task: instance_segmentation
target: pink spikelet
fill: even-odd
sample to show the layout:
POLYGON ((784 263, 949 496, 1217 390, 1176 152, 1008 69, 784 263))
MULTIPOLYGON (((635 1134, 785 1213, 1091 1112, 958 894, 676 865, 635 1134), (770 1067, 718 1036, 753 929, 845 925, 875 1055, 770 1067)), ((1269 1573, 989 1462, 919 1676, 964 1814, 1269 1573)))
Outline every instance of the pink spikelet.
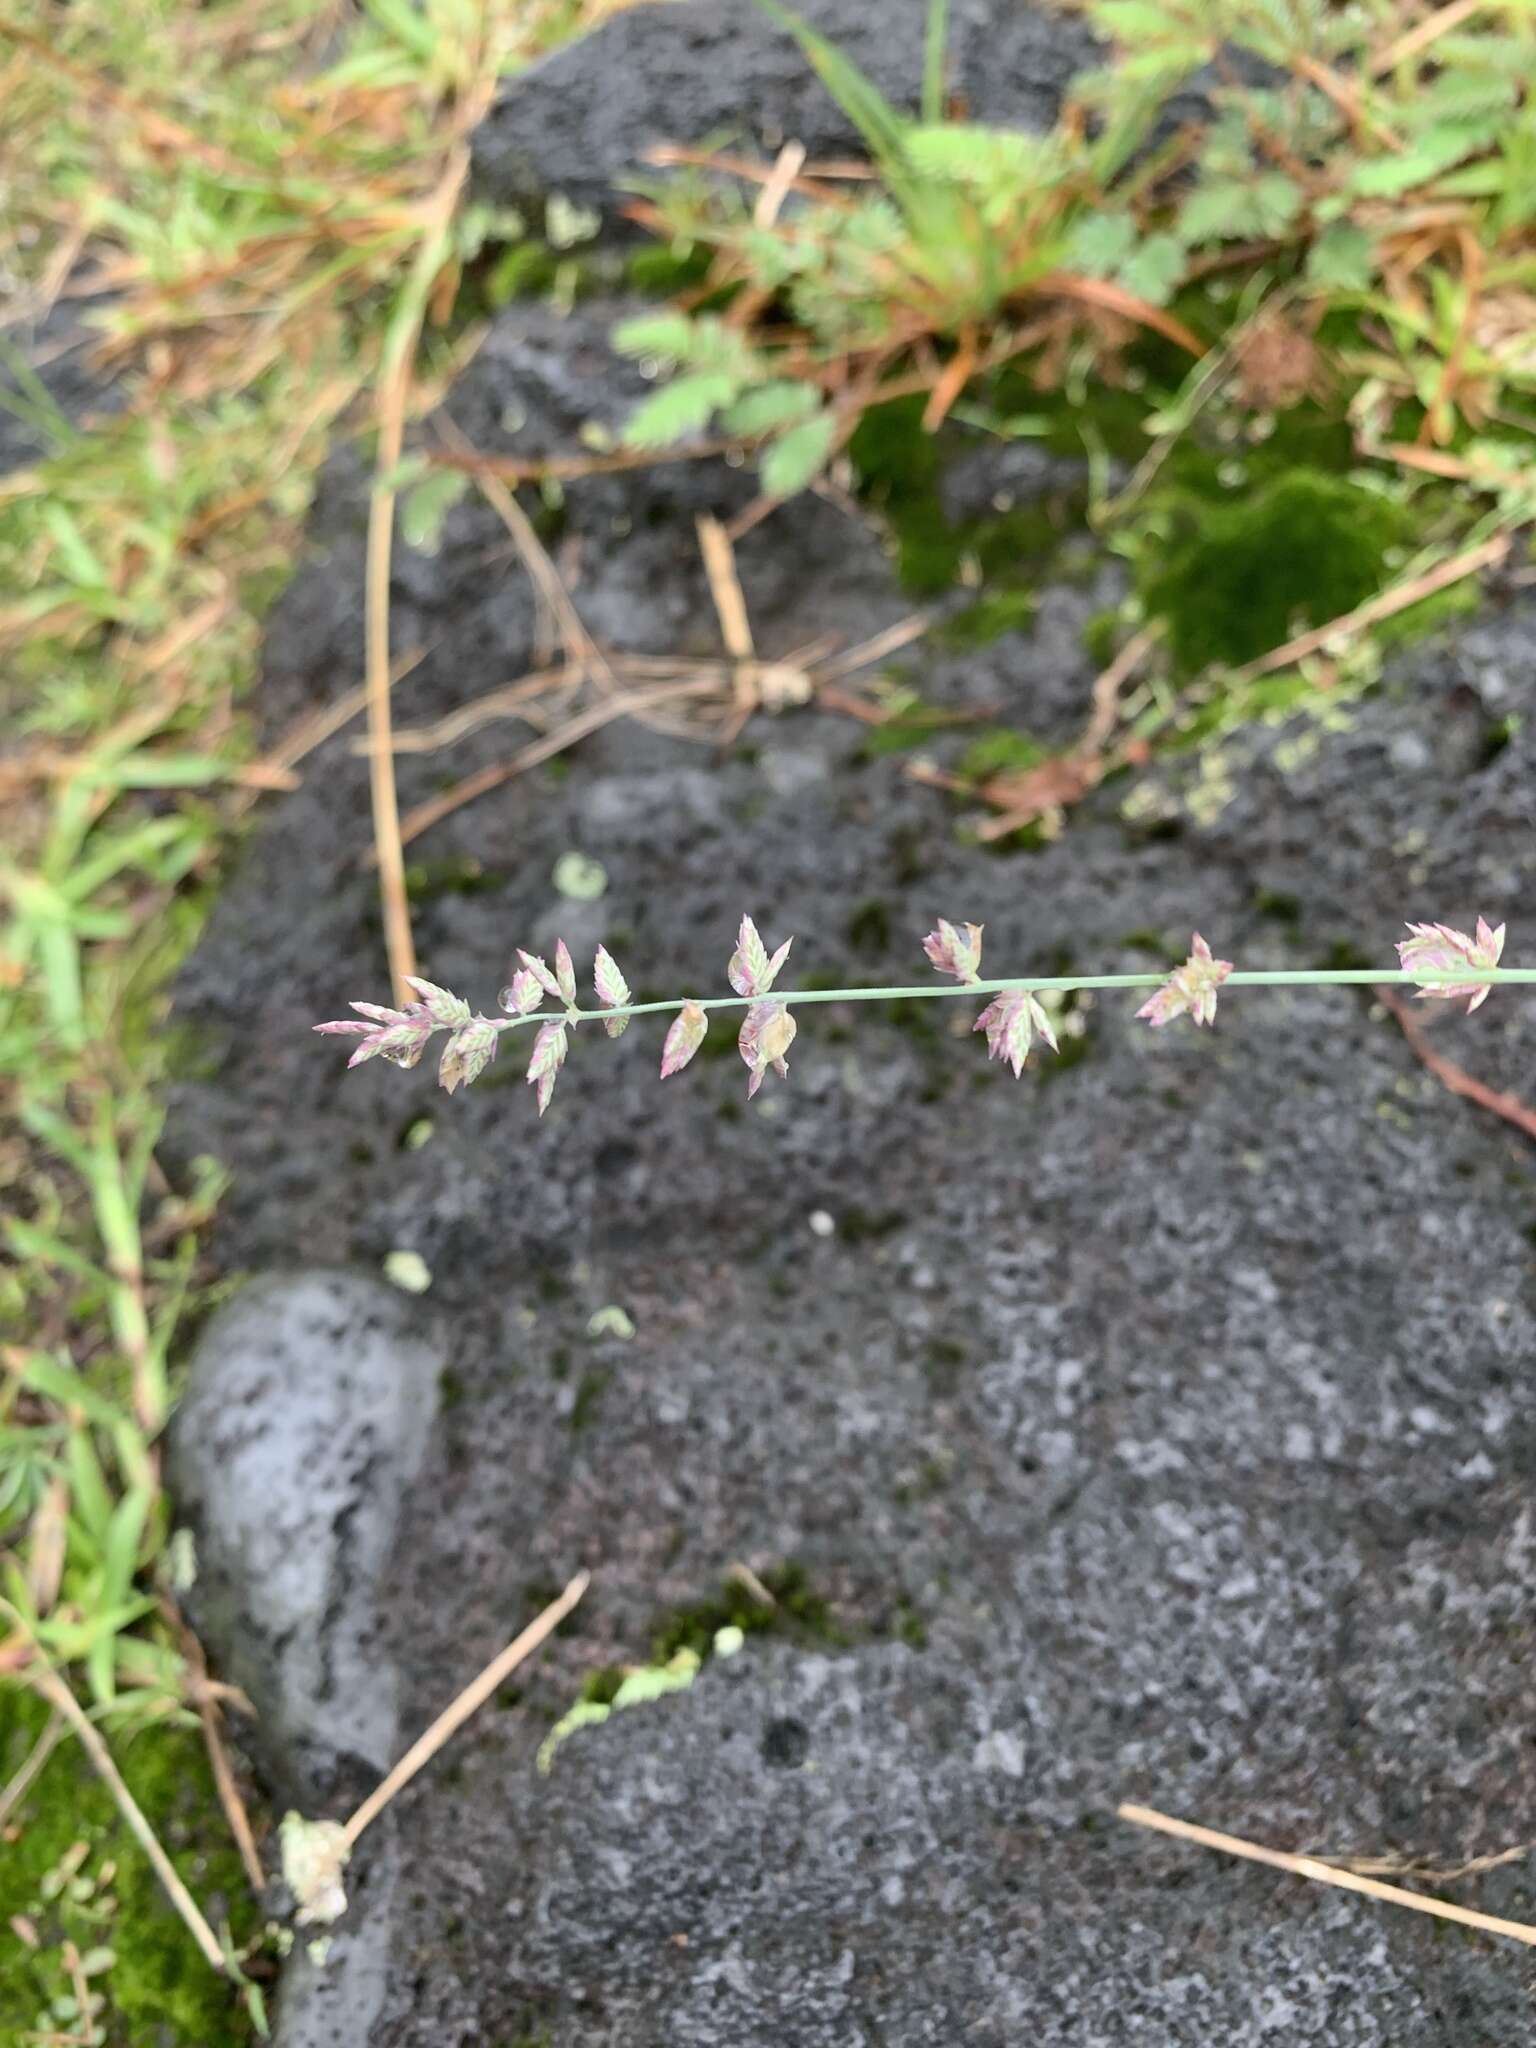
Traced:
POLYGON ((439 1069, 439 1084, 450 1094, 460 1085, 470 1085, 494 1056, 498 1048, 501 1033, 494 1021, 475 1015, 451 1034, 444 1049, 439 1069))
POLYGON ((537 976, 526 968, 519 968, 514 975, 511 984, 501 992, 499 999, 501 1007, 510 1014, 522 1016, 537 1010, 545 992, 537 976))
MULTIPOLYGON (((560 980, 543 959, 519 948, 518 957, 525 972, 533 977, 545 995, 558 1002, 564 1002, 565 998, 560 980)), ((574 977, 572 977, 572 986, 574 992, 574 977)))
POLYGON ((664 1043, 660 1077, 664 1079, 680 1071, 689 1064, 702 1043, 707 1029, 707 1014, 699 1003, 692 1001, 685 1003, 669 1028, 664 1043))
POLYGON ((1029 990, 1007 990, 996 996, 978 1016, 972 1029, 986 1032, 990 1058, 1001 1059, 1011 1066, 1016 1078, 1020 1076, 1033 1039, 1037 1035, 1056 1052, 1059 1048, 1050 1020, 1037 998, 1029 990))
MULTIPOLYGON (((1485 971, 1498 967, 1507 931, 1503 924, 1494 929, 1479 915, 1474 938, 1444 924, 1407 924, 1411 937, 1396 944, 1403 970, 1411 974, 1423 969, 1438 974, 1453 974, 1463 966, 1485 971)), ((1419 998, 1446 1000, 1468 997, 1467 1015, 1477 1010, 1491 992, 1491 984, 1438 982, 1418 987, 1419 998)))
POLYGON ((420 998, 420 1007, 424 1008, 435 1026, 455 1028, 469 1021, 470 1015, 468 1004, 449 990, 414 976, 406 976, 406 980, 420 998))
POLYGON ((739 1033, 738 1044, 741 1056, 749 1069, 748 1099, 755 1097, 770 1066, 782 1079, 788 1076, 787 1053, 797 1031, 796 1022, 782 1001, 766 1001, 753 1004, 747 1012, 739 1033))
POLYGON ((556 948, 556 980, 559 997, 570 1008, 575 1008, 577 1000, 577 987, 573 960, 565 941, 559 938, 556 948))
POLYGON ((761 996, 767 994, 789 953, 793 940, 786 940, 771 957, 751 918, 744 915, 740 925, 737 947, 728 965, 728 977, 735 992, 742 996, 761 996))
MULTIPOLYGON (((355 1035, 359 1041, 348 1062, 349 1069, 379 1056, 404 1069, 417 1065, 430 1038, 440 1026, 424 1002, 397 1009, 356 1001, 350 1005, 364 1021, 353 1019, 324 1022, 311 1027, 320 1034, 355 1035)), ((465 1021, 469 1015, 467 1005, 461 1005, 465 1021)))
POLYGON ((1214 1022, 1219 988, 1233 970, 1233 962, 1215 959, 1207 942, 1197 933, 1193 935, 1191 955, 1135 1014, 1158 1029, 1182 1014, 1189 1014, 1197 1025, 1210 1026, 1214 1022))
MULTIPOLYGON (((594 965, 594 987, 600 1004, 604 1009, 622 1008, 631 1002, 631 992, 616 962, 600 943, 596 950, 594 965)), ((617 1038, 623 1034, 630 1021, 628 1015, 604 1019, 604 1028, 609 1038, 617 1038)))
POLYGON ((955 976, 962 984, 978 980, 982 948, 983 927, 972 922, 957 928, 941 917, 935 930, 923 939, 925 954, 938 972, 955 976))
POLYGON ((559 1073, 565 1061, 568 1045, 566 1028, 563 1023, 547 1022, 539 1027, 526 1075, 527 1082, 535 1087, 538 1112, 541 1117, 547 1108, 559 1073))

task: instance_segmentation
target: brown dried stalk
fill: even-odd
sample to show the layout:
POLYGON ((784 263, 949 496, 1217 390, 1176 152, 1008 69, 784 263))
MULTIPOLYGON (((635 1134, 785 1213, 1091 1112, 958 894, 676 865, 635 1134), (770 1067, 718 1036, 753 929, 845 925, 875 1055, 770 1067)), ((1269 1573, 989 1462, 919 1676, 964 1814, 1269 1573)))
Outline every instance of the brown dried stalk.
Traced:
POLYGON ((1322 1883, 1536 1947, 1536 1926, 1492 1916, 1456 1904, 1435 1899, 1340 1868, 1324 1860, 1271 1849, 1131 1803, 1118 1806, 1118 1817, 1139 1826, 1322 1883))
POLYGON ((344 1824, 345 1846, 350 1850, 367 1827, 526 1658, 538 1649, 583 1596, 591 1580, 588 1571, 579 1571, 556 1599, 466 1686, 418 1739, 344 1824))
POLYGON ((1536 1112, 1514 1094, 1498 1091, 1481 1082, 1430 1044, 1426 1033, 1412 1007, 1383 988, 1377 991, 1377 998, 1396 1020, 1412 1052, 1447 1090, 1492 1113, 1530 1137, 1536 1138, 1536 1112))

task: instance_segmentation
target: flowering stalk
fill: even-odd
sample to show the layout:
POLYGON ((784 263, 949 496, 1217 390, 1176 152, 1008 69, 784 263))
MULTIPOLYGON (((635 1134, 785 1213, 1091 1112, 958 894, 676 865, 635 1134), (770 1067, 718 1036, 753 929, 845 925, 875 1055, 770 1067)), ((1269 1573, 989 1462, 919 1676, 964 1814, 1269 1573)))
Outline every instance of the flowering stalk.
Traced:
POLYGON ((1059 1049, 1041 993, 1149 989, 1155 992, 1135 1014, 1157 1028, 1187 1014, 1197 1026, 1213 1025, 1219 992, 1240 987, 1414 986, 1422 999, 1463 1000, 1470 1015, 1496 985, 1536 985, 1536 968, 1501 968, 1505 930, 1479 918, 1474 936, 1442 924, 1409 926, 1397 969, 1242 970, 1216 957, 1198 932, 1187 960, 1171 974, 1141 973, 980 978, 982 926, 944 921, 922 943, 931 964, 955 983, 797 991, 773 989, 793 940, 769 954, 750 918, 743 918, 726 974, 735 994, 635 1002, 613 957, 599 946, 594 968, 597 1009, 578 1005, 574 963, 562 939, 552 971, 541 958, 519 951, 520 968, 501 995, 502 1016, 473 1015, 464 1000, 430 982, 411 980, 420 1001, 399 1010, 354 1001, 357 1018, 317 1024, 315 1031, 358 1038, 349 1066, 377 1057, 413 1067, 437 1030, 450 1033, 438 1074, 446 1090, 471 1083, 496 1054, 502 1034, 525 1026, 538 1027, 527 1074, 542 1116, 569 1051, 570 1034, 583 1023, 599 1023, 616 1038, 636 1016, 671 1015, 660 1067, 664 1079, 686 1067, 700 1048, 713 1011, 742 1010, 737 1047, 749 1071, 748 1098, 756 1094, 768 1070, 787 1077, 787 1055, 798 1028, 789 1005, 990 995, 973 1028, 987 1035, 989 1054, 1021 1072, 1035 1040, 1059 1049), (558 1011, 539 1007, 548 998, 560 1004, 558 1011))

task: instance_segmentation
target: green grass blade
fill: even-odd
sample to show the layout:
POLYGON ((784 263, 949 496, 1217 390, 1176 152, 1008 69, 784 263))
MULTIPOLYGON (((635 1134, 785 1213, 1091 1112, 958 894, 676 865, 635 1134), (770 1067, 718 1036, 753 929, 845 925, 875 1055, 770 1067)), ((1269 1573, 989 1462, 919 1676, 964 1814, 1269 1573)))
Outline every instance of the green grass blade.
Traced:
POLYGON ((799 42, 815 72, 864 139, 900 197, 900 182, 910 184, 911 172, 905 142, 908 122, 851 59, 778 0, 757 0, 767 13, 799 42))
POLYGON ((948 21, 948 0, 930 0, 926 26, 923 85, 921 105, 922 119, 926 124, 938 124, 943 118, 945 67, 948 21))
POLYGON ((74 1369, 60 1364, 43 1353, 35 1353, 26 1358, 20 1370, 20 1378, 29 1388, 64 1407, 75 1406, 91 1422, 115 1431, 121 1425, 123 1418, 120 1410, 74 1369))

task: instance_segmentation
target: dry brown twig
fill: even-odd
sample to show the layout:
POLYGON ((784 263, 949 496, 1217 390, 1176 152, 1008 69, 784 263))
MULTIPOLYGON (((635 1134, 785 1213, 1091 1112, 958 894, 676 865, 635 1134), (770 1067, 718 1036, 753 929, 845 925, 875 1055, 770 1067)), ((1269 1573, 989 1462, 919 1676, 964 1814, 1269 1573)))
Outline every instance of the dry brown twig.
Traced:
POLYGON ((0 1796, 0 1829, 5 1826, 43 1770, 53 1750, 66 1732, 67 1722, 55 1707, 35 1744, 0 1796))
POLYGON ((1509 552, 1512 537, 1505 532, 1449 558, 1433 568, 1382 591, 1348 613, 1293 638, 1263 656, 1232 671, 1230 680, 1249 681, 1289 666, 1325 648, 1336 639, 1348 639, 1461 580, 1501 562, 1509 552))
MULTIPOLYGON (((368 687, 364 682, 346 692, 333 703, 302 716, 258 765, 271 775, 288 775, 316 748, 367 709, 368 687)), ((419 665, 429 650, 417 646, 396 658, 390 670, 390 691, 419 665)), ((232 805, 237 815, 249 808, 262 791, 255 789, 240 792, 232 805)))
POLYGON ((1260 1863, 1285 1872, 1536 1947, 1536 1926, 1488 1915, 1454 1903, 1431 1898, 1346 1869, 1326 1860, 1276 1850, 1175 1818, 1134 1803, 1123 1803, 1117 1808, 1118 1817, 1133 1824, 1236 1857, 1260 1863))
MULTIPOLYGON (((912 614, 852 649, 836 654, 834 636, 823 636, 775 659, 759 659, 728 529, 708 514, 697 521, 700 552, 726 652, 723 658, 635 655, 604 649, 589 634, 553 562, 509 490, 493 476, 476 479, 512 535, 532 579, 560 626, 563 664, 540 668, 465 705, 432 724, 389 736, 394 752, 422 753, 460 738, 493 719, 513 716, 544 730, 508 760, 490 764, 412 809, 399 822, 402 848, 453 812, 620 718, 635 718, 672 735, 715 745, 729 745, 756 710, 778 711, 812 702, 821 688, 880 661, 927 631, 926 615, 912 614), (553 724, 542 709, 549 698, 564 699, 567 716, 553 724), (597 688, 596 701, 577 707, 574 696, 589 683, 597 688)), ((828 708, 855 709, 837 692, 828 708)), ((372 733, 360 748, 372 749, 372 733)))
POLYGON ((1365 1856, 1319 1856, 1313 1860, 1362 1876, 1411 1878, 1423 1884, 1442 1885, 1458 1883, 1524 1859, 1531 1854, 1534 1844, 1521 1844, 1505 1850, 1467 1859, 1459 1864, 1441 1867, 1422 1859, 1394 1853, 1365 1856))
POLYGON ((191 1691, 199 1716, 217 1794, 253 1895, 259 1898, 265 1887, 266 1879, 243 1797, 240 1793, 223 1732, 221 1711, 216 1689, 209 1683, 205 1657, 198 1636, 176 1616, 183 1654, 191 1671, 191 1691))
POLYGON ((1502 1119, 1528 1136, 1536 1139, 1536 1112, 1513 1094, 1496 1090, 1478 1080, 1430 1044, 1424 1027, 1411 1006, 1383 987, 1375 991, 1376 997, 1397 1022, 1412 1052, 1447 1090, 1502 1119))
MULTIPOLYGON (((567 664, 589 673, 602 686, 609 689, 617 687, 605 658, 591 638, 554 563, 525 512, 505 484, 493 475, 475 474, 476 484, 505 526, 527 570, 539 600, 556 622, 567 664)), ((455 444, 460 455, 473 451, 449 415, 439 415, 440 431, 455 444)))
POLYGON ((361 1834, 522 1662, 541 1645, 585 1594, 591 1575, 582 1569, 568 1583, 563 1592, 467 1685, 433 1722, 347 1820, 343 1831, 346 1849, 354 1847, 361 1834))
POLYGON ((1061 812, 1086 796, 1113 767, 1145 759, 1145 743, 1131 738, 1113 752, 1107 746, 1117 720, 1120 692, 1158 639, 1156 628, 1146 628, 1129 638, 1092 686, 1090 718, 1076 746, 1031 768, 995 775, 978 784, 920 761, 909 764, 906 773, 914 781, 961 795, 976 795, 1000 812, 977 826, 976 837, 983 842, 993 842, 1052 813, 1061 812))
POLYGON ((1436 40, 1486 8, 1489 0, 1451 0, 1392 43, 1370 66, 1372 75, 1379 77, 1420 56, 1436 40))

